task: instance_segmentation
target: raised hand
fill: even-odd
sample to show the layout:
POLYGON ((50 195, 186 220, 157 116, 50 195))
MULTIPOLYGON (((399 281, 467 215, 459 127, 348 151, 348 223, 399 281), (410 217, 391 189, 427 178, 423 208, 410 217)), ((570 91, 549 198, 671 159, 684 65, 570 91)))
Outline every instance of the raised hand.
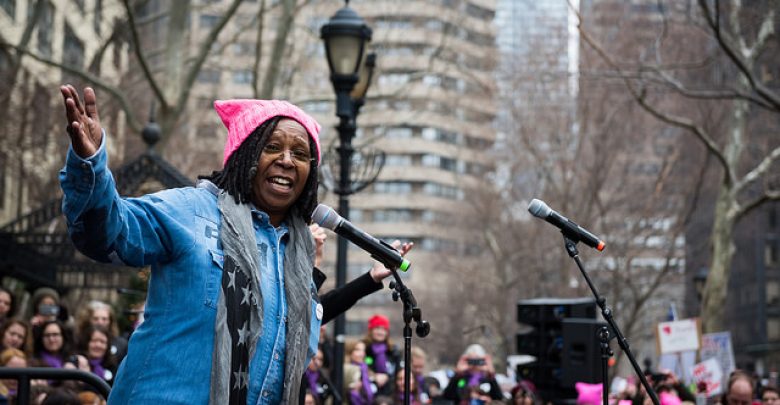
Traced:
POLYGON ((64 100, 65 110, 67 121, 67 132, 71 139, 72 146, 77 155, 83 158, 87 158, 95 154, 101 145, 102 133, 102 129, 99 118, 95 93, 93 89, 89 87, 84 88, 84 101, 82 104, 78 93, 74 86, 70 85, 64 85, 59 88, 64 100))
POLYGON ((323 228, 322 228, 317 224, 310 224, 309 228, 314 238, 316 246, 314 266, 319 268, 322 262, 324 254, 324 246, 327 236, 323 228))
MULTIPOLYGON (((379 282, 392 274, 391 270, 384 267, 385 266, 381 263, 376 260, 370 272, 370 275, 375 282, 379 282)), ((413 242, 405 243, 404 242, 403 246, 399 240, 395 240, 390 244, 404 257, 414 246, 413 242)))

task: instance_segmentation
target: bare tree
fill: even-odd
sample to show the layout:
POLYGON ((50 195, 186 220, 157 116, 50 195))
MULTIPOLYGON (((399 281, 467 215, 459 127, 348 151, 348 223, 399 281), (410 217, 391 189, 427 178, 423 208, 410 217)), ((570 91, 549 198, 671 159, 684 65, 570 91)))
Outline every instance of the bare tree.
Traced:
POLYGON ((775 12, 778 3, 770 1, 757 8, 743 7, 740 1, 725 3, 700 0, 698 13, 679 25, 664 18, 648 57, 628 63, 618 61, 619 57, 606 49, 592 34, 587 23, 580 19, 580 36, 606 64, 612 74, 621 80, 632 99, 655 119, 682 129, 701 144, 721 171, 712 223, 712 261, 703 294, 702 318, 705 332, 718 331, 724 328, 721 306, 726 297, 732 259, 735 252, 733 239, 735 226, 741 218, 767 201, 780 201, 780 190, 771 177, 780 156, 780 146, 767 143, 768 149, 758 156, 748 146, 764 141, 752 130, 751 121, 780 113, 780 95, 764 81, 760 71, 769 62, 776 47, 770 40, 775 34, 775 12), (707 118, 718 110, 728 115, 723 128, 713 127, 707 118), (671 110, 669 99, 684 107, 671 110))

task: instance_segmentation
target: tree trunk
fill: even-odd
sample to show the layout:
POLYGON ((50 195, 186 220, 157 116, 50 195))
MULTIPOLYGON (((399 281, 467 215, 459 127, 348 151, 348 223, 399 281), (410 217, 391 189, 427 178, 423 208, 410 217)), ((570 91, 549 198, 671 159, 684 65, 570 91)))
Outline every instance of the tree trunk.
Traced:
POLYGON ((703 332, 708 333, 723 331, 724 325, 724 313, 723 309, 726 303, 727 292, 732 260, 735 250, 735 246, 733 242, 733 233, 735 225, 735 218, 733 214, 734 195, 730 187, 724 185, 718 198, 713 223, 712 240, 713 256, 702 299, 702 320, 703 332))

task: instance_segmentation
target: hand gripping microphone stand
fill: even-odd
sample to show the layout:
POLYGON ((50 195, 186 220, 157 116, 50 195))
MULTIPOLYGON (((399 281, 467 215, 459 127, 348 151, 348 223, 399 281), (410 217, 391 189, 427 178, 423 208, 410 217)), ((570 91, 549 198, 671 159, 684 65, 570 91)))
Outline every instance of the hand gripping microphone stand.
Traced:
POLYGON ((627 340, 622 334, 615 321, 612 315, 612 309, 606 305, 606 299, 599 294, 595 286, 586 271, 579 257, 579 253, 577 248, 578 236, 567 232, 566 229, 562 229, 563 236, 566 250, 569 256, 573 258, 587 283, 596 300, 597 305, 601 308, 602 317, 608 323, 614 335, 610 337, 610 332, 606 327, 602 327, 598 332, 598 336, 601 348, 602 370, 602 382, 603 404, 608 405, 607 373, 608 359, 613 354, 609 346, 609 340, 616 338, 619 345, 628 358, 647 393, 649 394, 654 405, 659 405, 659 400, 654 390, 650 387, 648 382, 629 347, 627 340))
POLYGON ((404 327, 403 331, 404 341, 404 405, 410 405, 411 401, 410 383, 411 379, 411 344, 412 334, 411 323, 413 319, 416 324, 416 333, 418 337, 423 338, 429 334, 430 330, 430 324, 426 321, 422 319, 421 311, 411 290, 405 286, 396 270, 397 269, 391 268, 394 280, 390 282, 389 287, 394 290, 392 294, 392 299, 397 302, 400 298, 403 304, 403 311, 404 327))

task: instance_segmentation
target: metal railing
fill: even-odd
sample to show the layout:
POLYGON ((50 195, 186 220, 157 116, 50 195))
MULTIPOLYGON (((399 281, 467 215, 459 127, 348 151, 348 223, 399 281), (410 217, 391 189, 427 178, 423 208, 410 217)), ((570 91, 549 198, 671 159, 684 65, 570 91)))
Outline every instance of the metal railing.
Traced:
POLYGON ((25 405, 30 404, 30 392, 31 380, 35 379, 56 380, 77 380, 88 384, 97 389, 98 393, 107 399, 109 395, 111 388, 108 383, 96 375, 92 373, 75 369, 67 369, 40 367, 20 368, 10 368, 0 367, 0 379, 16 379, 18 382, 16 404, 25 405))

